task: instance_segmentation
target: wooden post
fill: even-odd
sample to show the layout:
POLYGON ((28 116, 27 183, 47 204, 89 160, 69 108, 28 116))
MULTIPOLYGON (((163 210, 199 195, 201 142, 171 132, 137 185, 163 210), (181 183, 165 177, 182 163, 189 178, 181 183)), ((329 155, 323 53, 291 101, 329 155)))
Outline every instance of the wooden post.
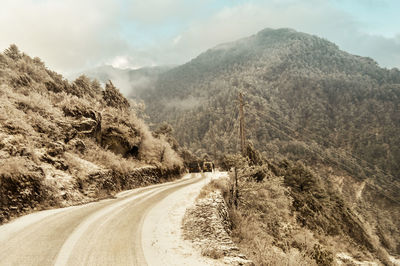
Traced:
POLYGON ((244 114, 244 109, 243 96, 242 92, 239 92, 239 106, 240 124, 240 135, 241 147, 242 155, 245 156, 246 156, 246 148, 245 133, 244 114))
POLYGON ((233 168, 235 169, 235 189, 234 200, 234 204, 237 210, 238 204, 238 199, 239 195, 238 188, 238 182, 237 167, 233 168))

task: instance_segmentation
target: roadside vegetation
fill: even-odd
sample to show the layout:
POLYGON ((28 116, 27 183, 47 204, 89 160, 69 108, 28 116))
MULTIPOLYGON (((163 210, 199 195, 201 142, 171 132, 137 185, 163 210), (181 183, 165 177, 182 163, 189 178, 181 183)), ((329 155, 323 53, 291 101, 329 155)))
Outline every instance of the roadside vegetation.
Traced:
POLYGON ((184 152, 168 132, 160 130, 156 133, 151 132, 147 126, 137 115, 138 110, 118 90, 110 80, 104 85, 83 75, 71 83, 53 71, 49 70, 39 58, 32 58, 21 52, 15 45, 11 46, 0 54, 0 224, 14 217, 38 209, 63 206, 85 202, 109 196, 120 190, 158 182, 179 175, 183 168, 183 161, 179 155, 184 152))
POLYGON ((246 157, 237 154, 224 156, 224 167, 231 170, 229 174, 229 179, 214 180, 201 191, 199 198, 205 198, 216 190, 221 191, 229 210, 230 236, 244 254, 257 265, 334 265, 339 262, 346 264, 361 262, 379 262, 387 265, 391 265, 388 252, 383 244, 379 240, 377 233, 371 226, 343 197, 334 187, 317 173, 300 161, 292 161, 287 159, 277 160, 267 160, 249 144, 247 149, 248 153, 246 157))

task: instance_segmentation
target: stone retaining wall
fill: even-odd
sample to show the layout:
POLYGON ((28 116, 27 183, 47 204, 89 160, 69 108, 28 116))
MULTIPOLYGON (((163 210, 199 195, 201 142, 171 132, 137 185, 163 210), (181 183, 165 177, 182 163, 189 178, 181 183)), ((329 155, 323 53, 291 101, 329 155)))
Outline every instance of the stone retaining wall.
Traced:
POLYGON ((163 169, 152 166, 148 166, 139 168, 127 174, 120 173, 109 170, 100 170, 87 176, 82 178, 62 177, 51 181, 47 180, 42 169, 38 168, 19 176, 9 176, 0 174, 0 224, 7 222, 14 218, 36 211, 41 210, 82 204, 112 196, 121 191, 163 182, 170 180, 179 176, 181 173, 180 169, 163 169))
POLYGON ((195 246, 201 249, 202 255, 216 259, 220 259, 225 263, 229 265, 255 265, 242 254, 241 254, 238 248, 233 242, 230 237, 231 222, 230 222, 228 209, 223 197, 219 191, 210 193, 206 198, 197 199, 197 200, 194 206, 186 211, 183 223, 183 234, 184 238, 193 242, 195 246))

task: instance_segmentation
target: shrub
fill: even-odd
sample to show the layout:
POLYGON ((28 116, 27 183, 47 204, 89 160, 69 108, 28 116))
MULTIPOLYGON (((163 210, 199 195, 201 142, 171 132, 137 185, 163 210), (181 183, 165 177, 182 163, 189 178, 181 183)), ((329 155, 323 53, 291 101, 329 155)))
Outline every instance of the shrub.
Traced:
POLYGON ((123 96, 113 84, 110 80, 106 84, 105 89, 103 92, 103 98, 106 103, 107 106, 113 107, 119 109, 124 110, 129 108, 129 103, 127 99, 123 96))
POLYGON ((18 60, 22 58, 22 55, 19 49, 15 44, 11 44, 9 48, 7 48, 4 52, 5 55, 14 60, 18 60))

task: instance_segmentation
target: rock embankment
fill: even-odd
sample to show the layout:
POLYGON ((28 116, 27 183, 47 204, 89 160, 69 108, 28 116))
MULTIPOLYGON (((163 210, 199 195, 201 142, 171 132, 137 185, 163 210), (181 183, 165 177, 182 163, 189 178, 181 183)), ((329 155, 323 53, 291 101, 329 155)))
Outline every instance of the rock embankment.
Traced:
POLYGON ((45 171, 41 169, 37 170, 36 172, 32 171, 20 176, 11 176, 3 175, 0 170, 0 224, 4 223, 18 216, 38 210, 76 205, 85 203, 112 196, 121 191, 163 182, 179 176, 181 169, 162 169, 151 166, 147 166, 136 169, 128 174, 123 174, 110 170, 100 170, 93 173, 84 178, 80 178, 76 179, 60 172, 59 176, 45 177, 45 171))
POLYGON ((183 235, 185 239, 190 240, 194 243, 194 245, 200 248, 203 256, 207 256, 216 259, 220 259, 225 263, 231 265, 255 265, 242 254, 241 254, 238 248, 233 242, 230 237, 230 233, 231 223, 229 217, 228 209, 223 197, 219 191, 215 191, 208 194, 206 197, 198 199, 193 207, 189 208, 186 212, 183 221, 183 235))

